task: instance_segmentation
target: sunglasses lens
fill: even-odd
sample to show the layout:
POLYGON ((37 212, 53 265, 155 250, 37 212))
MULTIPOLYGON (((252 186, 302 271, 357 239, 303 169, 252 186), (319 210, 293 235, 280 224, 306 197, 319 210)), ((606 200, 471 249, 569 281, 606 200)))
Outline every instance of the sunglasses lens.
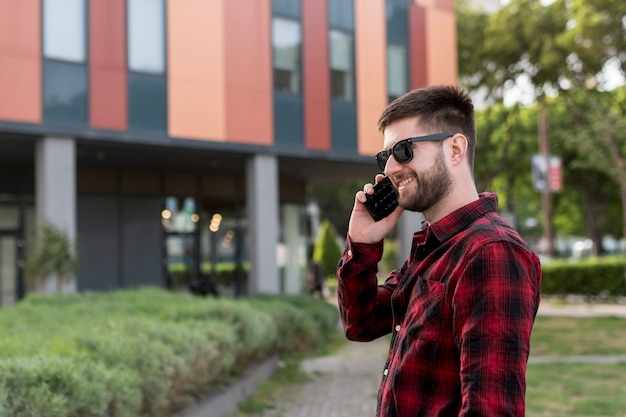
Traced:
POLYGON ((384 150, 379 152, 376 156, 377 161, 380 169, 384 171, 387 162, 389 158, 393 155, 394 159, 399 163, 404 164, 409 162, 413 157, 412 140, 404 140, 397 143, 389 150, 384 150))
POLYGON ((394 145, 392 149, 394 158, 398 163, 404 164, 409 162, 413 157, 413 149, 411 141, 400 141, 394 145))
POLYGON ((390 156, 391 152, 390 150, 386 150, 379 152, 376 156, 379 167, 383 172, 384 170, 387 162, 390 156))

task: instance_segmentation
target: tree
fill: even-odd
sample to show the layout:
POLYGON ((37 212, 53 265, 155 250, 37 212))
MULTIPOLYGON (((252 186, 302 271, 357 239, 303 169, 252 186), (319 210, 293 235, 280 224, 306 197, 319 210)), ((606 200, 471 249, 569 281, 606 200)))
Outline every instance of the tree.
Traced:
MULTIPOLYGON (((551 98, 565 96, 574 86, 591 91, 602 88, 603 70, 609 62, 617 62, 622 73, 626 73, 626 41, 624 20, 626 13, 620 0, 556 0, 548 4, 535 0, 512 0, 493 14, 468 9, 457 1, 459 49, 461 83, 473 92, 482 92, 490 105, 503 101, 503 92, 520 80, 525 80, 532 85, 534 97, 539 106, 536 126, 540 137, 539 148, 542 153, 552 153, 550 141, 557 136, 550 127, 555 121, 551 98)), ((587 164, 577 166, 575 172, 570 172, 571 166, 564 164, 571 181, 582 197, 578 199, 568 195, 555 196, 555 208, 559 201, 578 201, 582 204, 592 204, 583 210, 587 213, 602 213, 601 205, 608 206, 607 199, 612 191, 590 185, 590 181, 607 175, 587 164)), ((593 237, 597 247, 601 246, 599 229, 603 226, 600 218, 587 215, 585 223, 589 235, 593 237)), ((500 150, 499 159, 491 159, 491 177, 495 179, 499 176, 499 168, 507 163, 509 154, 500 150)), ((552 196, 544 192, 545 227, 552 229, 552 196)), ((560 150, 568 153, 567 163, 576 166, 576 158, 583 156, 570 144, 560 150)))
POLYGON ((337 241, 337 233, 334 227, 330 221, 326 219, 321 223, 319 233, 315 243, 313 255, 313 260, 317 263, 322 266, 325 276, 335 276, 335 273, 338 262, 342 254, 341 248, 337 241))
MULTIPOLYGON (((622 234, 622 218, 619 187, 612 177, 607 174, 603 165, 611 165, 612 161, 608 159, 592 162, 585 147, 580 145, 580 134, 589 129, 587 117, 592 110, 588 108, 593 96, 605 94, 591 90, 584 89, 577 91, 571 90, 563 94, 551 104, 551 119, 554 126, 554 137, 559 145, 557 152, 563 158, 564 174, 564 189, 555 199, 555 211, 558 215, 559 230, 570 234, 583 233, 590 237, 594 244, 591 251, 593 255, 604 255, 602 243, 604 235, 610 234, 619 238, 622 234), (576 214, 572 208, 573 204, 579 208, 576 214)), ((608 103, 603 112, 609 112, 610 107, 623 105, 616 96, 612 104, 608 103)))
POLYGON ((624 23, 626 19, 626 11, 622 0, 574 0, 569 3, 571 12, 569 13, 568 30, 563 35, 561 41, 572 53, 570 64, 577 76, 578 83, 589 88, 601 87, 605 76, 602 70, 609 63, 616 63, 623 76, 626 74, 626 27, 624 23))
POLYGON ((577 147, 585 157, 577 160, 578 166, 591 168, 605 174, 619 186, 622 206, 622 236, 626 236, 626 133, 626 110, 624 110, 626 102, 626 94, 622 91, 592 94, 584 90, 578 100, 571 99, 568 103, 572 113, 573 124, 577 127, 576 132, 569 139, 573 146, 577 147))
POLYGON ((73 246, 66 233, 53 224, 48 223, 43 226, 40 234, 28 256, 26 264, 26 274, 29 280, 37 282, 48 278, 49 276, 54 275, 56 279, 56 289, 58 293, 62 292, 63 283, 77 273, 79 264, 78 257, 75 252, 73 246))

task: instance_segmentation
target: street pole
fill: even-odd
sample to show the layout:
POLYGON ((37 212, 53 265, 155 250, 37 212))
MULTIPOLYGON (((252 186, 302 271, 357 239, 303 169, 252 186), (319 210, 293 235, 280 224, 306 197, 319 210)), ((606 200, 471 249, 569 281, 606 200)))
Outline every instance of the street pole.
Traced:
MULTIPOLYGON (((543 225, 543 234, 546 245, 546 255, 553 257, 555 256, 554 239, 552 202, 550 186, 550 181, 547 181, 547 184, 542 193, 543 225)), ((549 167, 550 150, 549 135, 549 126, 547 102, 545 96, 542 96, 540 100, 538 127, 539 145, 540 154, 545 158, 546 166, 549 167)))

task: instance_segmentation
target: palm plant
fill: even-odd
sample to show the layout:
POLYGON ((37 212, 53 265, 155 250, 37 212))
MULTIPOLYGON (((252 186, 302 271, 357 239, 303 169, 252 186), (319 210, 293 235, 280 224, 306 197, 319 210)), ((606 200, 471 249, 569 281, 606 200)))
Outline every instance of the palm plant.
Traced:
POLYGON ((79 260, 72 243, 65 232, 53 224, 47 223, 42 227, 41 232, 27 258, 26 267, 26 275, 28 279, 34 282, 40 282, 53 275, 56 277, 56 289, 58 293, 62 292, 63 282, 68 280, 78 272, 79 260))

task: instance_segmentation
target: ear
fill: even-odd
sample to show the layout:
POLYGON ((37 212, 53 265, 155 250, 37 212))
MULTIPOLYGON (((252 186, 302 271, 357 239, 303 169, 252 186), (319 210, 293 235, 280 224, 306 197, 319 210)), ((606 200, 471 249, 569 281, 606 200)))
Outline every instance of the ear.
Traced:
POLYGON ((468 146, 468 140, 463 134, 457 133, 449 140, 450 159, 451 165, 457 165, 465 160, 468 146))

